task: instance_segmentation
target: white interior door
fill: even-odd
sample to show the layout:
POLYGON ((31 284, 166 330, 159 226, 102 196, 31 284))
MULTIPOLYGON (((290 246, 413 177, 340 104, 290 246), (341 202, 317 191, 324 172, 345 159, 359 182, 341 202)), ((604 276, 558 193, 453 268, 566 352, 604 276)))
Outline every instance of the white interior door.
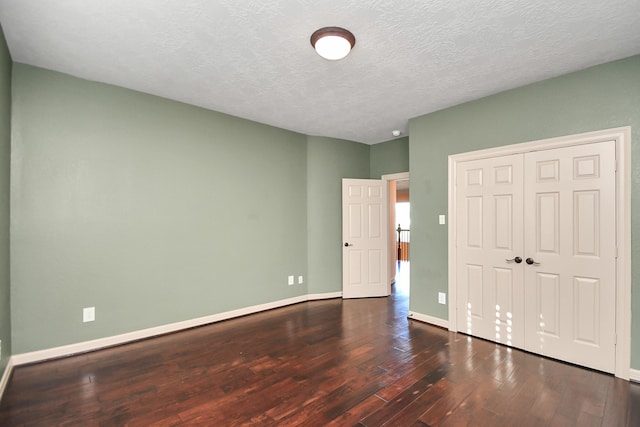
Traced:
POLYGON ((523 236, 522 231, 523 211, 522 180, 523 156, 519 154, 465 162, 458 166, 457 175, 457 241, 457 319, 458 329, 466 333, 509 345, 524 348, 524 298, 522 258, 523 236))
POLYGON ((611 141, 528 153, 525 159, 525 256, 535 263, 530 265, 525 262, 525 295, 528 312, 526 324, 527 350, 612 373, 615 368, 616 228, 615 213, 615 142, 611 141))
POLYGON ((616 226, 615 141, 610 141, 462 162, 458 165, 456 179, 456 225, 457 329, 470 334, 585 366, 609 372, 615 371, 616 226))
POLYGON ((388 261, 387 251, 388 243, 387 197, 386 182, 382 180, 356 179, 343 179, 342 185, 343 227, 343 298, 353 298, 385 296, 389 295, 389 288, 387 283, 388 275, 387 271, 388 261))

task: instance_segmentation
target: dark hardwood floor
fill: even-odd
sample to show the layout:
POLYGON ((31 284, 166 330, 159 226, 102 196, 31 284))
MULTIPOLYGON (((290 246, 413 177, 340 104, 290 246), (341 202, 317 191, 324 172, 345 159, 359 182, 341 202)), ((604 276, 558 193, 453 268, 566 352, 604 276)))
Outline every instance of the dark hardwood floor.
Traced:
POLYGON ((391 297, 343 301, 338 299, 305 303, 112 348, 53 361, 16 368, 0 405, 0 425, 85 426, 168 426, 191 425, 222 426, 250 425, 363 426, 640 426, 640 386, 609 375, 565 364, 407 319, 408 303, 405 282, 400 281, 391 297))

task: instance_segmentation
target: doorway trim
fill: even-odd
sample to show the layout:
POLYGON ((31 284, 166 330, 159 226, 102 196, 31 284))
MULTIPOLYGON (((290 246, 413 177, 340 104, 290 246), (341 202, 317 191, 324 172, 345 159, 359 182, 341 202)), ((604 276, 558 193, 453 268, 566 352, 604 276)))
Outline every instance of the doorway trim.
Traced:
POLYGON ((615 376, 626 380, 630 379, 631 304, 631 127, 622 127, 521 143, 452 155, 448 156, 448 209, 449 215, 448 238, 448 261, 449 331, 458 331, 456 314, 457 304, 456 274, 457 254, 455 243, 457 239, 457 213, 455 185, 458 163, 472 160, 566 147, 613 140, 616 147, 616 236, 618 256, 616 262, 616 321, 615 376))
POLYGON ((392 223, 391 218, 395 218, 395 214, 391 210, 396 208, 391 204, 390 183, 394 181, 399 181, 410 180, 410 172, 401 172, 403 173, 398 173, 383 175, 382 174, 381 179, 386 182, 388 198, 387 196, 388 221, 389 237, 388 253, 387 253, 389 268, 389 277, 388 281, 389 295, 391 292, 391 286, 395 279, 395 268, 392 255, 395 250, 395 242, 396 224, 392 223), (391 279, 391 275, 393 275, 393 279, 391 279), (392 244, 392 238, 393 236, 393 243, 392 244))

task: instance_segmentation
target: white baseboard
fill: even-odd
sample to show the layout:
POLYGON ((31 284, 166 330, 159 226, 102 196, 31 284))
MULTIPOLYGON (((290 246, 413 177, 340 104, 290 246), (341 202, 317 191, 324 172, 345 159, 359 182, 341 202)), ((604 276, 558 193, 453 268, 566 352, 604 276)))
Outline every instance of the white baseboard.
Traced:
POLYGON ((630 369, 629 372, 629 380, 631 381, 640 383, 640 370, 632 369, 630 369))
POLYGON ((423 314, 410 311, 408 317, 408 318, 426 323, 441 327, 447 329, 449 328, 449 324, 448 320, 438 318, 423 314))
POLYGON ((13 359, 14 358, 10 357, 6 366, 3 374, 1 378, 0 379, 0 400, 1 400, 12 373, 14 364, 13 363, 13 359))
POLYGON ((340 291, 338 292, 329 293, 315 294, 311 294, 307 295, 309 301, 326 299, 341 298, 342 296, 342 292, 340 291))
POLYGON ((281 307, 307 301, 341 297, 341 292, 304 295, 272 302, 243 308, 193 319, 108 337, 42 350, 14 355, 12 357, 13 366, 17 366, 57 358, 69 356, 80 353, 88 352, 169 333, 217 322, 281 307))

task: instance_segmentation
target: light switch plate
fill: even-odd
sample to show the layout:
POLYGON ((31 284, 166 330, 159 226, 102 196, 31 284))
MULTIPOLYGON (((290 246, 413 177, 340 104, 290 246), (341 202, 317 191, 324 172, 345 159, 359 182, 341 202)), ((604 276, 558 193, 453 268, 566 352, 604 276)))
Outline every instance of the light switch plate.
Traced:
POLYGON ((441 304, 446 304, 446 293, 442 292, 439 292, 438 295, 438 302, 441 304))
POLYGON ((95 320, 95 307, 88 307, 83 309, 83 322, 91 322, 95 320))
POLYGON ((439 215, 439 224, 441 225, 445 225, 446 223, 446 219, 445 215, 439 215))

